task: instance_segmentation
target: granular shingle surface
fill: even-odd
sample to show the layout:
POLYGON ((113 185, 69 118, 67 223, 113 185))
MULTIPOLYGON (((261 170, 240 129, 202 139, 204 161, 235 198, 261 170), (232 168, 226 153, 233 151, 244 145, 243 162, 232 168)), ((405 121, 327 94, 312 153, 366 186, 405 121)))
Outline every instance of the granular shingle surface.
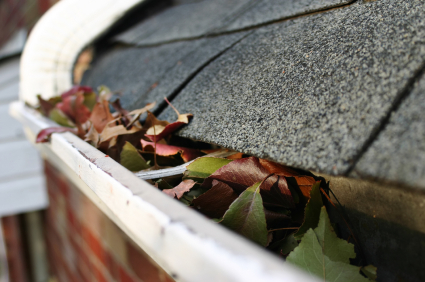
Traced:
POLYGON ((334 7, 349 3, 355 0, 239 0, 209 0, 207 1, 198 1, 194 3, 173 6, 164 12, 159 14, 144 21, 117 37, 117 40, 128 44, 147 45, 157 44, 172 41, 199 37, 211 34, 216 34, 226 31, 232 31, 286 18, 334 7))
POLYGON ((365 154, 356 165, 353 175, 378 177, 382 179, 404 183, 416 187, 425 188, 425 75, 415 85, 413 90, 402 103, 397 111, 392 114, 389 123, 365 154))
POLYGON ((188 79, 212 59, 234 43, 246 36, 250 32, 241 32, 233 34, 184 42, 177 42, 163 45, 156 47, 148 47, 140 48, 136 47, 122 48, 117 48, 109 51, 104 54, 98 59, 89 72, 85 73, 83 80, 83 84, 95 87, 104 84, 110 87, 112 91, 120 92, 121 103, 123 107, 131 110, 143 107, 148 103, 156 101, 158 106, 164 102, 164 97, 170 97, 188 79))
MULTIPOLYGON (((336 174, 346 173, 368 139, 378 127, 394 103, 408 85, 409 80, 425 64, 425 2, 421 0, 402 1, 396 0, 383 0, 356 4, 344 8, 292 20, 258 29, 202 70, 172 102, 182 112, 190 112, 194 114, 192 123, 178 133, 183 136, 212 143, 298 167, 336 174)), ((174 119, 172 111, 168 108, 159 118, 174 119)))
POLYGON ((237 17, 229 24, 221 29, 227 31, 228 31, 246 28, 253 26, 300 15, 344 5, 354 1, 355 0, 259 0, 249 7, 246 12, 241 13, 241 15, 237 17))
POLYGON ((174 6, 156 16, 150 18, 133 28, 117 37, 118 41, 132 44, 145 45, 155 44, 190 38, 200 37, 209 33, 219 28, 230 19, 233 19, 240 10, 244 10, 245 5, 250 5, 253 0, 215 0, 213 1, 202 1, 193 3, 174 6))

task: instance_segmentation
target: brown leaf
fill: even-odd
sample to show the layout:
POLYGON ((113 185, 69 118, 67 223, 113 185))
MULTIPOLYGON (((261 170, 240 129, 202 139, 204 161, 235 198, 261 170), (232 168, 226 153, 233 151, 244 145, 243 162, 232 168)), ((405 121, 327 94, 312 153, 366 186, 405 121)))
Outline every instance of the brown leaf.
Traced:
POLYGON ((97 132, 102 132, 107 124, 114 119, 109 109, 109 105, 108 101, 104 100, 98 102, 94 107, 90 117, 90 120, 94 126, 97 132))
POLYGON ((274 162, 269 161, 264 159, 259 159, 260 164, 271 174, 274 174, 287 177, 300 175, 299 174, 299 173, 292 169, 286 166, 281 165, 274 162))
POLYGON ((85 136, 85 137, 84 141, 88 142, 92 142, 93 146, 98 147, 99 139, 100 141, 100 136, 96 129, 95 129, 93 124, 91 124, 91 126, 89 130, 85 136))
POLYGON ((175 187, 171 189, 165 189, 161 191, 173 198, 175 198, 180 199, 183 195, 186 192, 190 191, 190 190, 196 183, 196 182, 190 179, 185 179, 187 180, 183 180, 180 184, 175 187))
POLYGON ((271 211, 270 210, 264 209, 264 211, 268 228, 272 228, 282 226, 282 224, 283 224, 290 221, 291 218, 287 215, 282 213, 271 211))
POLYGON ((145 135, 147 137, 152 141, 158 141, 162 139, 175 131, 182 126, 189 123, 190 118, 194 116, 191 114, 180 114, 168 100, 167 98, 164 98, 167 103, 171 106, 178 116, 177 121, 172 123, 168 123, 167 121, 160 121, 156 119, 151 118, 151 125, 147 127, 147 123, 145 123, 145 128, 147 128, 147 131, 145 135))
POLYGON ((310 198, 310 192, 312 188, 312 187, 316 182, 316 181, 313 177, 309 176, 294 176, 295 179, 301 191, 305 198, 310 198))
POLYGON ((308 199, 310 194, 311 189, 314 183, 316 182, 314 178, 310 176, 300 175, 300 173, 286 166, 282 165, 263 159, 259 159, 261 165, 269 171, 269 173, 273 173, 280 176, 289 177, 294 177, 303 195, 308 199))
POLYGON ((294 202, 285 178, 281 176, 275 175, 270 176, 270 172, 261 165, 258 158, 250 157, 249 158, 237 159, 219 169, 206 179, 202 185, 207 188, 211 185, 213 179, 219 180, 227 184, 239 194, 243 192, 247 188, 253 185, 257 182, 263 181, 260 187, 261 191, 260 192, 265 206, 290 208, 294 207, 294 202))
POLYGON ((128 119, 129 112, 123 108, 122 107, 120 103, 120 99, 118 98, 113 102, 111 103, 112 107, 116 110, 116 112, 120 114, 124 124, 126 128, 130 121, 129 117, 128 119))
POLYGON ((107 126, 105 127, 100 135, 100 139, 99 141, 100 143, 108 140, 111 138, 119 135, 132 134, 136 132, 141 130, 141 129, 134 126, 129 130, 128 130, 122 125, 119 125, 115 126, 107 126))
POLYGON ((197 209, 203 214, 211 218, 221 218, 234 200, 238 198, 238 194, 228 185, 222 182, 213 179, 212 188, 195 199, 192 202, 195 208, 197 209))
MULTIPOLYGON (((132 118, 127 126, 128 127, 132 126, 135 122, 139 120, 140 116, 144 113, 149 111, 150 110, 155 106, 156 102, 155 102, 147 104, 144 108, 134 110, 127 114, 130 116, 133 116, 133 118, 132 118)), ((149 118, 149 114, 146 122, 150 122, 148 120, 149 118)), ((152 113, 151 116, 153 116, 154 117, 152 113)))
POLYGON ((225 158, 229 159, 239 159, 243 158, 243 153, 236 153, 234 154, 225 158))
MULTIPOLYGON (((157 143, 156 146, 156 154, 162 156, 172 156, 177 154, 181 154, 182 159, 186 162, 190 161, 196 158, 201 156, 202 154, 199 150, 195 149, 188 148, 175 146, 164 144, 157 143)), ((142 139, 143 140, 140 140, 144 151, 149 151, 153 152, 155 147, 155 143, 146 141, 142 139)))

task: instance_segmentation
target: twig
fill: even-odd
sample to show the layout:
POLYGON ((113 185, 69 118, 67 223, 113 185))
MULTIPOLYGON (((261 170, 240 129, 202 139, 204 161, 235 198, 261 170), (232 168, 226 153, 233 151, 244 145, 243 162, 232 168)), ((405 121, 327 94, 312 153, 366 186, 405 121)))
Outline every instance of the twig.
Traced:
POLYGON ((170 103, 166 97, 164 97, 165 101, 170 105, 168 106, 171 106, 174 111, 175 111, 178 116, 180 116, 180 114, 176 108, 170 103))
POLYGON ((299 227, 290 227, 286 228, 281 228, 269 230, 267 231, 270 232, 282 230, 292 230, 299 229, 299 227))

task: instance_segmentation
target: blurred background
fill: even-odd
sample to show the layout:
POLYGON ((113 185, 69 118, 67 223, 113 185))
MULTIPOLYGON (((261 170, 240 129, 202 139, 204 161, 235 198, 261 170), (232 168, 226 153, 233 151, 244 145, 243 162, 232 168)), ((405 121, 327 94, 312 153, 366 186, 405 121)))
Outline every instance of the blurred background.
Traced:
POLYGON ((28 36, 34 26, 41 16, 57 2, 57 0, 0 0, 0 155, 0 216, 0 282, 48 281, 48 278, 42 232, 39 222, 40 218, 39 210, 45 207, 48 202, 45 189, 45 182, 42 172, 42 163, 37 152, 26 139, 21 125, 8 114, 9 103, 18 99, 19 93, 19 70, 20 56, 28 36))

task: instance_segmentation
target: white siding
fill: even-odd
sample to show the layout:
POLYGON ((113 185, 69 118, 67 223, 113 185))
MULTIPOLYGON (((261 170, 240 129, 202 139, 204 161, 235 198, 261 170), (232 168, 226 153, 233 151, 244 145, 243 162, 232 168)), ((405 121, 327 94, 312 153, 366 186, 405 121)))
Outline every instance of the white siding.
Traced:
POLYGON ((26 139, 21 124, 9 115, 9 104, 11 101, 18 100, 19 92, 19 58, 8 60, 0 64, 0 217, 2 216, 20 213, 40 209, 47 206, 47 199, 41 160, 37 151, 26 139))

